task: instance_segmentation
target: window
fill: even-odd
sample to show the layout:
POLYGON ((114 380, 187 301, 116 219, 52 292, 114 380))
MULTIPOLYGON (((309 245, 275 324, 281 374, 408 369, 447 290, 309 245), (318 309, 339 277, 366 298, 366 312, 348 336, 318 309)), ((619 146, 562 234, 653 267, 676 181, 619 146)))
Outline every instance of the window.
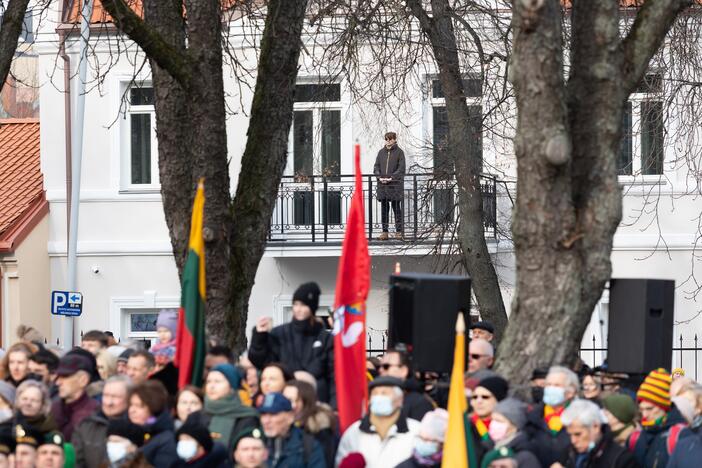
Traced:
MULTIPOLYGON (((453 179, 454 169, 448 146, 448 131, 449 121, 445 106, 445 98, 439 79, 432 79, 431 85, 432 141, 433 171, 438 180, 453 179)), ((483 155, 482 140, 482 107, 480 103, 482 92, 482 83, 480 79, 470 77, 463 80, 464 91, 468 105, 469 117, 468 125, 470 134, 469 154, 482 160, 483 155)), ((437 223, 449 223, 454 221, 455 197, 453 183, 448 187, 442 187, 442 183, 437 183, 433 196, 434 218, 437 223)))
POLYGON ((292 171, 296 181, 310 185, 312 190, 297 191, 293 197, 293 222, 297 225, 308 225, 318 222, 330 224, 341 224, 341 192, 333 190, 322 191, 321 187, 315 189, 315 184, 332 183, 339 182, 341 173, 341 86, 337 83, 330 84, 297 84, 295 88, 295 99, 292 134, 292 171))
POLYGON ((662 97, 662 75, 657 73, 647 75, 632 94, 625 106, 622 121, 622 135, 617 162, 618 175, 659 175, 663 173, 664 153, 664 115, 662 97))
POLYGON ((123 171, 123 188, 130 189, 143 189, 158 188, 158 166, 154 103, 154 91, 151 86, 132 86, 127 93, 127 108, 122 141, 124 146, 123 171))
POLYGON ((126 331, 126 339, 133 341, 143 341, 147 350, 150 346, 157 338, 156 325, 160 309, 149 309, 139 308, 133 309, 129 309, 122 309, 124 320, 124 325, 123 329, 126 331))

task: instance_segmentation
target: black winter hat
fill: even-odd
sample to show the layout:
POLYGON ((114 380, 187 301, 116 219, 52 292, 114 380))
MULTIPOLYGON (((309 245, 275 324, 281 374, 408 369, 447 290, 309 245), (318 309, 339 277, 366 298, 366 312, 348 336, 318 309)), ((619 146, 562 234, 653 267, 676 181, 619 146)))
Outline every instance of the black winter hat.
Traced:
POLYGON ((499 402, 507 397, 509 386, 508 382, 503 378, 499 376, 491 376, 483 379, 478 383, 478 387, 482 387, 490 391, 495 397, 499 402))
POLYGON ((299 286, 293 295, 293 302, 299 301, 308 306, 311 309, 313 316, 316 312, 319 305, 319 298, 321 291, 317 283, 313 282, 308 282, 299 286))
POLYGON ((207 427, 201 422, 200 418, 190 418, 190 416, 176 433, 177 438, 182 434, 188 435, 196 440, 208 454, 213 449, 213 440, 207 427))
POLYGON ((127 419, 118 418, 120 419, 110 419, 107 428, 107 436, 114 435, 128 439, 131 442, 138 447, 140 447, 144 445, 146 437, 146 433, 142 427, 133 423, 127 419))

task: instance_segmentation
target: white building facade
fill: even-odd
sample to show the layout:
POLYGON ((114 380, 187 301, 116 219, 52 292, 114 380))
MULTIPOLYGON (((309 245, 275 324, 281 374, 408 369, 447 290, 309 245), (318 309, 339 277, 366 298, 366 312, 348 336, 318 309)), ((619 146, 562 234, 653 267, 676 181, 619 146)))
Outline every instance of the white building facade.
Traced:
MULTIPOLYGON (((419 238, 433 225, 454 222, 452 187, 437 182, 434 194, 426 195, 445 129, 442 96, 429 63, 405 92, 410 99, 373 108, 356 101, 345 78, 331 79, 328 70, 316 68, 313 47, 303 54, 290 141, 290 155, 271 226, 271 239, 259 267, 250 301, 249 329, 261 315, 270 315, 277 324, 288 320, 293 290, 304 281, 317 281, 322 289, 321 314, 332 305, 341 238, 351 182, 354 142, 361 143, 363 173, 370 174, 385 131, 396 131, 407 158, 408 174, 405 180, 405 236, 412 240, 416 231, 419 238), (404 110, 401 120, 391 108, 396 105, 404 110)), ((76 339, 81 331, 107 329, 123 340, 153 337, 154 316, 160 309, 178 306, 180 289, 159 191, 155 122, 148 64, 142 68, 133 45, 118 58, 104 35, 94 42, 97 61, 91 60, 89 75, 103 77, 100 86, 87 86, 78 240, 78 288, 84 295, 84 313, 75 323, 76 339), (110 62, 109 70, 95 66, 110 62)), ((624 192, 624 218, 614 240, 613 277, 675 279, 676 334, 690 339, 702 326, 702 305, 690 296, 695 284, 685 283, 701 260, 694 255, 699 236, 700 198, 691 193, 695 178, 687 166, 676 163, 676 148, 666 143, 667 129, 649 116, 661 114, 662 96, 656 84, 656 74, 665 77, 665 70, 651 74, 650 86, 633 95, 625 127, 629 130, 622 150, 620 179, 624 192)), ((41 87, 41 154, 45 185, 50 206, 48 254, 50 258, 52 289, 61 290, 66 287, 67 227, 65 107, 62 62, 57 57, 59 39, 55 22, 48 20, 43 23, 38 46, 41 87)), ((511 200, 516 194, 514 157, 508 131, 498 137, 477 127, 475 141, 482 152, 487 177, 489 208, 498 225, 486 225, 486 236, 498 270, 503 296, 509 307, 514 285, 514 259, 508 232, 511 200)), ((369 347, 381 349, 388 318, 388 279, 399 262, 403 271, 434 271, 439 261, 433 253, 434 242, 430 233, 428 242, 371 242, 372 287, 368 304, 369 347)), ((245 141, 252 87, 242 86, 225 69, 225 87, 229 108, 236 112, 227 119, 231 181, 236 184, 245 141)), ((606 344, 607 294, 603 295, 583 344, 591 347, 594 333, 597 348, 606 344)), ((468 71, 465 76, 475 91, 466 99, 477 118, 492 104, 481 92, 485 84, 468 71)), ((368 228, 371 239, 379 234, 380 205, 370 196, 367 215, 375 217, 368 228)), ((255 51, 243 40, 231 46, 255 71, 255 51)), ((78 67, 77 42, 69 41, 68 54, 73 72, 78 67)), ((60 335, 60 321, 50 315, 54 338, 60 335)), ((366 190, 373 178, 365 178, 366 190)))

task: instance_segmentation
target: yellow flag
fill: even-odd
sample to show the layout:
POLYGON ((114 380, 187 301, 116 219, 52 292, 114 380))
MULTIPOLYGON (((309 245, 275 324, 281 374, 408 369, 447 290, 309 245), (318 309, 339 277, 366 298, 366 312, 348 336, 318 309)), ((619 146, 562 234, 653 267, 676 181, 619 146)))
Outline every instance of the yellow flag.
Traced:
POLYGON ((443 449, 442 468, 468 468, 468 449, 466 439, 465 414, 467 410, 467 404, 464 387, 465 343, 465 325, 463 314, 459 313, 456 325, 456 335, 453 366, 451 377, 448 404, 449 420, 443 449))

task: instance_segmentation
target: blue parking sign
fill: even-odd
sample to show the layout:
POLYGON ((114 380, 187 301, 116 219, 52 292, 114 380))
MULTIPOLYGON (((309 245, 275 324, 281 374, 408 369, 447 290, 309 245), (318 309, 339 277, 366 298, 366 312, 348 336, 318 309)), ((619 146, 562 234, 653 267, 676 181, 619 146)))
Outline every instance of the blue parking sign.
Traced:
POLYGON ((51 302, 51 315, 76 316, 80 316, 82 312, 82 305, 83 297, 80 292, 52 291, 51 302))

